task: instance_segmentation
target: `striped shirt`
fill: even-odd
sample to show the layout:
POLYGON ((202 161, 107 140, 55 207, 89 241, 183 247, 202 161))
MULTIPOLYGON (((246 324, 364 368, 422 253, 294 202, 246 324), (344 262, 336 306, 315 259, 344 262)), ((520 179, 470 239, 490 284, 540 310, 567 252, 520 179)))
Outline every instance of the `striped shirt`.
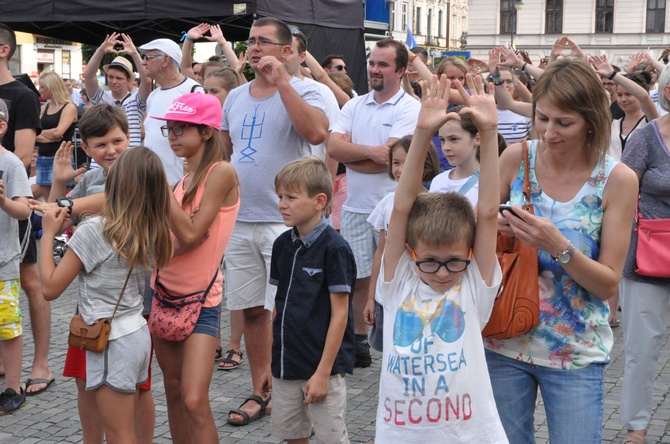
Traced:
POLYGON ((119 101, 115 100, 110 91, 106 91, 102 88, 98 88, 96 94, 90 98, 91 103, 95 105, 102 103, 106 103, 112 105, 120 105, 123 109, 128 119, 130 136, 130 147, 140 146, 142 144, 141 131, 141 127, 146 109, 146 103, 141 100, 138 94, 138 89, 136 88, 123 99, 119 101))
POLYGON ((497 110, 498 116, 498 131, 505 139, 508 144, 520 142, 524 138, 529 138, 529 134, 531 129, 531 122, 530 118, 516 114, 508 110, 497 110))

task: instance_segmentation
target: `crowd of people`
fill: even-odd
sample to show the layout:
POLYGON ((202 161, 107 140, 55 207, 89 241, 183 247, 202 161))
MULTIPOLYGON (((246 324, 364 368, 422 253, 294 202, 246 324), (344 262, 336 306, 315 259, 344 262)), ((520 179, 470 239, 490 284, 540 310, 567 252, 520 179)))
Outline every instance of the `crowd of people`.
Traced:
POLYGON ((217 443, 218 435, 209 401, 209 386, 215 370, 232 371, 248 360, 253 392, 226 416, 228 423, 242 427, 271 413, 272 435, 292 443, 348 443, 346 374, 371 365, 370 346, 382 352, 376 442, 535 443, 534 413, 539 389, 545 404, 550 442, 600 443, 604 408, 604 378, 621 304, 626 358, 621 413, 627 444, 643 444, 651 416, 654 373, 667 323, 670 277, 641 276, 636 266, 637 232, 633 216, 659 220, 667 217, 670 128, 670 68, 643 50, 621 70, 602 55, 587 56, 568 36, 557 40, 548 59, 534 64, 527 53, 505 46, 490 49, 487 60, 445 58, 433 69, 428 66, 426 51, 389 38, 376 42, 368 58, 369 93, 356 95, 343 57, 333 53, 318 63, 308 50, 308 40, 299 28, 267 16, 252 23, 244 54, 237 55, 218 25, 201 24, 185 32, 183 45, 161 38, 137 47, 126 33, 109 34, 87 63, 81 92, 54 72, 40 74, 39 91, 44 103, 10 74, 7 62, 17 47, 14 32, 0 23, 0 230, 0 372, 6 380, 0 399, 0 415, 12 413, 56 381, 49 367, 50 304, 78 279, 78 314, 91 326, 102 319, 112 320, 109 341, 103 353, 68 347, 63 376, 75 378, 84 443, 151 443, 154 435, 155 403, 150 386, 153 352, 163 375, 171 436, 175 443, 217 443), (540 321, 529 333, 505 340, 481 337, 503 279, 495 245, 499 233, 538 250, 540 321), (28 297, 35 352, 29 380, 20 382, 23 347, 19 301, 20 287, 28 297), (225 57, 194 64, 191 56, 193 41, 216 41, 225 57), (68 232, 68 248, 59 263, 54 262, 54 238, 68 232), (30 215, 43 214, 39 258, 30 215), (224 298, 231 326, 230 338, 220 337, 220 322, 224 298), (533 214, 524 211, 524 176, 529 176, 533 214), (88 164, 75 161, 75 126, 88 164), (98 69, 105 71, 106 88, 98 84, 98 69), (255 74, 250 80, 243 73, 247 63, 255 74), (34 155, 34 185, 28 181, 34 155))

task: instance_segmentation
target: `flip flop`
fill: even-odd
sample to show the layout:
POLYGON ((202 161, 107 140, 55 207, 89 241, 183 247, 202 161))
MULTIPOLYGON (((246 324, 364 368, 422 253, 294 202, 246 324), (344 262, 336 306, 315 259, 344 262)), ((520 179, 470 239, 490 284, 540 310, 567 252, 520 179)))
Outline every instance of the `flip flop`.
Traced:
POLYGON ((232 349, 226 351, 226 354, 220 359, 220 363, 218 364, 217 369, 223 371, 229 371, 237 369, 241 365, 244 360, 244 355, 241 351, 237 351, 232 349), (240 360, 236 361, 232 358, 236 355, 239 356, 240 360), (220 366, 222 363, 229 364, 229 366, 225 367, 220 366))
MULTIPOLYGON (((247 425, 265 416, 266 412, 267 406, 271 399, 270 395, 267 400, 263 400, 260 396, 255 395, 251 395, 242 403, 238 409, 230 409, 228 414, 227 421, 230 425, 242 426, 247 425), (259 404, 260 409, 255 415, 251 416, 245 411, 241 409, 248 401, 253 401, 259 404), (231 413, 237 414, 243 417, 242 421, 234 420, 230 417, 231 413)), ((266 414, 270 414, 269 410, 266 414)))
POLYGON ((28 378, 25 384, 25 392, 27 396, 34 396, 46 391, 49 387, 55 383, 55 378, 50 379, 42 378, 38 378, 32 379, 28 378), (28 387, 39 384, 45 384, 47 385, 43 388, 33 392, 29 392, 28 387))

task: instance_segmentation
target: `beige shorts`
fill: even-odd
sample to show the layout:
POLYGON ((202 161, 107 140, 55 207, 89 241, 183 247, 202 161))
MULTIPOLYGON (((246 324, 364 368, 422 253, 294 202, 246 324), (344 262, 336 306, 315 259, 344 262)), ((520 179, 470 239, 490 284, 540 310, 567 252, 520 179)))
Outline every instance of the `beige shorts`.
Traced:
POLYGON ((348 444, 349 440, 345 422, 346 400, 346 386, 344 377, 340 375, 330 376, 328 394, 323 401, 313 404, 304 404, 304 391, 307 380, 289 381, 273 378, 272 389, 272 400, 273 406, 271 418, 272 435, 283 440, 307 438, 314 432, 314 438, 317 443, 330 444, 348 444))
POLYGON ((273 243, 280 234, 288 230, 286 226, 280 223, 250 223, 237 221, 225 252, 224 264, 225 280, 225 291, 227 299, 227 309, 232 310, 239 310, 262 306, 271 311, 274 309, 274 301, 277 287, 269 284, 270 265, 273 243))

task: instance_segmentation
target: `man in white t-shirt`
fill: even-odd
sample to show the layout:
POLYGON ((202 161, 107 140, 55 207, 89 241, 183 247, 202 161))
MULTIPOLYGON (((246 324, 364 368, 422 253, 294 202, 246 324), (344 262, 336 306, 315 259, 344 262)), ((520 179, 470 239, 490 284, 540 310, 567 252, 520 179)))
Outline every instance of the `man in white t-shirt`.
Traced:
POLYGON ((347 197, 340 216, 341 234, 350 244, 356 258, 357 268, 357 278, 354 296, 354 311, 356 339, 356 367, 368 367, 371 363, 367 338, 367 327, 363 318, 363 311, 367 301, 373 257, 378 237, 367 219, 378 203, 388 192, 394 191, 396 184, 388 175, 389 145, 399 138, 413 133, 421 104, 401 89, 401 81, 408 63, 408 53, 403 43, 388 38, 377 42, 370 55, 368 69, 372 91, 365 95, 354 98, 343 107, 329 138, 328 147, 329 156, 347 166, 347 197))
POLYGON ((103 69, 107 77, 108 92, 98 85, 97 72, 104 55, 108 53, 118 53, 114 48, 117 45, 122 45, 124 49, 118 52, 130 55, 136 66, 140 67, 142 63, 140 55, 130 37, 124 34, 114 33, 106 37, 104 42, 100 45, 91 58, 83 74, 86 90, 92 104, 106 103, 122 107, 129 123, 130 141, 130 147, 142 145, 141 127, 146 107, 146 101, 151 91, 151 83, 142 69, 139 69, 141 82, 139 88, 131 89, 134 78, 133 65, 125 58, 119 55, 109 64, 104 65, 103 69))
MULTIPOLYGON (((142 55, 142 65, 148 77, 156 81, 160 86, 150 93, 146 101, 146 118, 144 122, 145 135, 144 144, 158 155, 163 164, 169 184, 174 184, 184 176, 183 159, 176 156, 171 148, 167 138, 162 135, 160 128, 165 122, 149 117, 164 115, 173 101, 182 95, 195 92, 204 93, 202 86, 195 81, 184 76, 180 71, 180 66, 182 55, 181 49, 177 43, 168 39, 157 39, 143 45, 139 49, 142 55)), ((140 87, 149 82, 142 81, 140 87)))

